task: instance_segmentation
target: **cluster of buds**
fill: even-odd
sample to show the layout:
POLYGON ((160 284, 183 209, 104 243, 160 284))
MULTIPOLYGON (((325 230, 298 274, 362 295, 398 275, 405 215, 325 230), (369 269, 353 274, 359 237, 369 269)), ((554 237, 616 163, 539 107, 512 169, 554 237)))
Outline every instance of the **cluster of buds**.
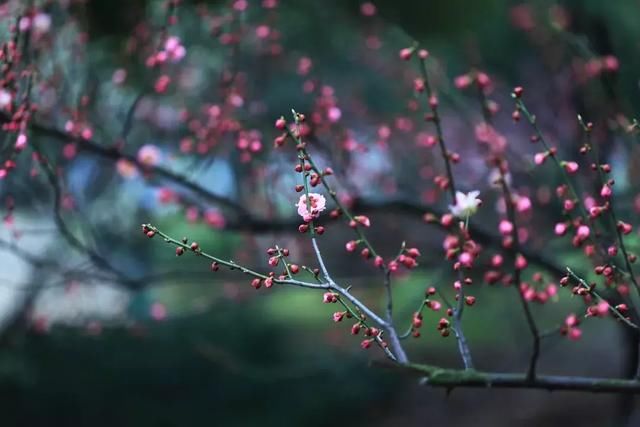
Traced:
POLYGON ((421 254, 418 248, 413 247, 409 248, 403 248, 402 252, 394 259, 388 263, 388 267, 391 272, 394 272, 398 270, 400 266, 404 266, 406 268, 410 270, 415 268, 418 266, 417 259, 421 254))
POLYGON ((257 290, 261 288, 264 284, 264 287, 268 289, 272 287, 274 283, 274 278, 275 274, 272 272, 270 272, 267 278, 264 279, 256 277, 257 278, 252 279, 251 284, 252 287, 257 290))
POLYGON ((564 324, 560 329, 560 334, 567 337, 571 340, 577 340, 582 336, 582 331, 579 327, 580 322, 580 318, 576 315, 572 313, 572 314, 568 315, 565 320, 564 324))
POLYGON ((610 308, 609 303, 605 301, 601 301, 596 304, 588 306, 586 312, 586 317, 604 317, 608 315, 610 308))
POLYGON ((421 337, 420 336, 420 330, 419 330, 422 326, 423 322, 423 318, 422 313, 418 312, 415 312, 412 317, 411 328, 411 335, 415 338, 421 337))
POLYGON ((463 90, 469 88, 474 82, 480 90, 487 91, 491 89, 492 85, 491 78, 484 72, 474 70, 470 72, 459 76, 454 79, 454 84, 457 89, 463 90))
POLYGON ((153 68, 169 62, 176 63, 183 59, 186 54, 186 49, 177 36, 168 36, 161 49, 146 59, 146 67, 153 68))
POLYGON ((142 226, 142 231, 148 238, 152 238, 155 236, 156 232, 150 228, 145 224, 143 225, 142 226))
POLYGON ((549 283, 541 287, 532 283, 522 282, 520 285, 520 291, 526 301, 539 303, 544 304, 552 299, 557 297, 558 289, 556 283, 549 283))
POLYGON ((580 79, 586 81, 597 77, 605 73, 614 73, 618 71, 620 66, 618 58, 612 55, 605 55, 607 56, 593 58, 580 65, 582 69, 577 69, 576 72, 580 79))
POLYGON ((377 328, 373 327, 365 327, 364 334, 367 338, 362 341, 360 345, 362 349, 369 349, 374 342, 378 341, 381 347, 386 347, 387 343, 381 339, 382 331, 377 328))
POLYGON ((70 135, 76 138, 81 138, 85 140, 90 140, 93 136, 93 132, 92 128, 89 123, 85 121, 78 117, 74 117, 73 119, 69 120, 65 123, 65 131, 70 135))
POLYGON ((448 337, 450 334, 450 330, 451 324, 449 320, 443 317, 439 321, 437 327, 437 329, 440 333, 442 337, 448 337))
MULTIPOLYGON (((284 265, 284 270, 279 276, 280 279, 285 279, 289 274, 294 275, 299 273, 301 268, 299 265, 292 263, 288 263, 285 258, 289 256, 290 252, 288 248, 281 248, 277 247, 271 247, 267 249, 267 255, 269 255, 268 263, 271 267, 275 268, 282 262, 284 265)), ((314 269, 313 272, 316 277, 319 273, 319 269, 314 269)))
POLYGON ((334 292, 325 292, 323 295, 323 303, 337 303, 339 299, 339 294, 338 294, 334 292))
POLYGON ((404 48, 399 51, 399 58, 402 60, 406 61, 410 60, 413 55, 416 51, 417 50, 419 59, 424 60, 425 60, 429 57, 429 53, 427 50, 423 49, 419 49, 419 50, 414 46, 410 47, 404 48))

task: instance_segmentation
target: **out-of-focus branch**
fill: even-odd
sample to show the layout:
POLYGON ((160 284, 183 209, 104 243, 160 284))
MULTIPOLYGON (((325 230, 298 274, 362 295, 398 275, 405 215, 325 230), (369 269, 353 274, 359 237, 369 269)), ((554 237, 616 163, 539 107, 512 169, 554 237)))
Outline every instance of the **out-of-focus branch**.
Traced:
MULTIPOLYGON (((445 142, 438 107, 438 100, 432 89, 426 64, 426 59, 428 55, 427 50, 420 50, 417 55, 420 73, 423 81, 429 109, 430 118, 435 127, 440 153, 445 166, 447 177, 447 187, 450 192, 451 202, 454 206, 457 202, 457 190, 451 164, 451 154, 448 150, 445 142)), ((459 351, 466 369, 473 369, 474 367, 469 346, 465 337, 462 325, 462 318, 465 302, 463 282, 464 284, 464 275, 461 269, 457 269, 460 285, 456 295, 457 301, 456 307, 453 310, 453 329, 458 343, 459 351)), ((460 233, 463 241, 465 240, 463 233, 460 233)), ((418 47, 416 43, 414 50, 418 47)))
POLYGON ((415 375, 426 379, 426 384, 432 387, 444 388, 450 391, 456 388, 499 388, 522 389, 538 389, 550 391, 569 391, 599 393, 615 393, 640 394, 640 381, 620 379, 571 376, 540 375, 531 381, 526 373, 493 373, 468 370, 447 369, 429 365, 421 365, 417 364, 401 365, 377 362, 382 366, 403 371, 411 375, 415 375))

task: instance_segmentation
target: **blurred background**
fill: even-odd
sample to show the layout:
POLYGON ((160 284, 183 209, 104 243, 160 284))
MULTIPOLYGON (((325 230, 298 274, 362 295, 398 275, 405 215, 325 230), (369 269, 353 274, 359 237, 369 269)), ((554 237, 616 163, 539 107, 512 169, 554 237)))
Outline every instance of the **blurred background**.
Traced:
MULTIPOLYGON (((632 122, 640 108, 640 3, 636 0, 515 1, 305 0, 164 1, 156 0, 19 0, 0 2, 0 36, 16 48, 3 47, 2 123, 12 123, 17 106, 38 106, 22 131, 5 125, 2 139, 0 265, 0 416, 2 426, 239 426, 414 425, 481 426, 640 425, 639 401, 624 396, 517 390, 456 389, 450 393, 420 385, 417 378, 369 365, 385 357, 378 348, 362 350, 348 323, 335 323, 319 292, 291 288, 253 289, 246 278, 232 271, 211 272, 206 261, 193 255, 176 258, 174 248, 140 233, 140 223, 152 223, 171 236, 193 238, 206 252, 266 272, 269 246, 289 247, 294 262, 316 266, 308 239, 297 232, 294 154, 291 144, 274 151, 274 120, 294 109, 308 116, 308 141, 318 164, 333 167, 340 198, 373 221, 367 236, 386 260, 396 255, 403 241, 422 250, 418 268, 394 278, 395 321, 404 330, 428 286, 451 287, 450 263, 443 261, 443 230, 424 221, 424 213, 446 213, 447 201, 432 182, 443 170, 442 160, 427 142, 434 131, 422 119, 424 109, 413 88, 418 66, 400 59, 397 52, 416 41, 429 52, 430 81, 440 97, 445 140, 462 158, 453 170, 460 190, 480 190, 483 206, 471 222, 473 238, 483 246, 483 256, 473 271, 476 305, 466 310, 463 324, 479 369, 522 373, 528 364, 530 340, 516 292, 500 283, 486 284, 492 256, 501 253, 500 221, 505 205, 494 185, 481 130, 482 105, 477 88, 459 89, 456 78, 484 71, 491 79, 488 96, 498 140, 506 147, 513 189, 523 204, 519 219, 529 265, 522 278, 538 293, 532 308, 542 330, 556 329, 570 313, 585 313, 582 301, 556 286, 566 265, 595 282, 591 261, 565 237, 554 236, 554 224, 562 220, 562 206, 553 194, 561 178, 552 168, 533 168, 533 155, 541 149, 529 141, 531 130, 525 123, 513 124, 511 89, 520 84, 542 130, 564 159, 578 159, 583 138, 576 114, 595 123, 593 137, 613 171, 619 217, 633 224, 638 212, 638 137, 632 122), (22 133, 29 139, 24 152, 13 149, 22 133)), ((581 339, 573 342, 556 332, 543 340, 540 373, 623 378, 635 369, 638 341, 611 319, 585 319, 581 339)), ((385 296, 379 271, 344 247, 354 236, 346 224, 327 219, 320 243, 333 276, 381 313, 385 296)), ((454 337, 442 338, 435 327, 442 313, 428 311, 420 338, 405 341, 412 362, 461 367, 454 337)), ((597 194, 599 187, 587 173, 576 179, 581 194, 597 194)), ((625 238, 630 252, 640 248, 636 231, 625 238)), ((611 301, 621 301, 613 286, 611 301)))

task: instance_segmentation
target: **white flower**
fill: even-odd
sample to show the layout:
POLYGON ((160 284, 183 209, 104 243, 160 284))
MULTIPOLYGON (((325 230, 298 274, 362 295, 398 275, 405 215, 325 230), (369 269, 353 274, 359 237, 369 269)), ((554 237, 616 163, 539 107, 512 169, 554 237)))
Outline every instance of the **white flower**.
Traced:
POLYGON ((455 205, 450 205, 449 208, 451 213, 455 216, 459 218, 467 218, 472 215, 475 214, 479 206, 483 202, 476 197, 481 193, 478 191, 472 191, 466 194, 458 191, 455 196, 456 201, 455 205))
POLYGON ((10 105, 12 101, 12 96, 10 92, 4 89, 0 89, 0 108, 4 109, 10 105))
POLYGON ((36 31, 40 33, 46 33, 50 30, 51 26, 51 18, 49 14, 43 13, 39 13, 34 16, 33 21, 33 25, 36 31))

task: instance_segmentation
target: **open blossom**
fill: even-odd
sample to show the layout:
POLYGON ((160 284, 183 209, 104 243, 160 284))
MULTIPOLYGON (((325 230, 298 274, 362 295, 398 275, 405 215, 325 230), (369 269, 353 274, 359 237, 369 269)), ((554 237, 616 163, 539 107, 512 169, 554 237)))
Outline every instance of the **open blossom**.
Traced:
POLYGON ((154 166, 158 164, 160 160, 161 154, 159 148, 151 144, 147 144, 140 147, 137 156, 137 160, 142 164, 146 166, 154 166))
POLYGON ((173 36, 169 36, 165 42, 164 47, 164 51, 169 59, 173 62, 178 62, 184 57, 186 53, 186 49, 181 43, 180 38, 173 36))
POLYGON ((308 202, 305 194, 301 195, 298 203, 296 203, 298 214, 303 217, 304 221, 308 222, 315 218, 317 218, 322 211, 326 209, 326 200, 324 196, 320 194, 316 193, 309 193, 309 202, 308 202), (309 207, 311 208, 309 212, 309 207))
POLYGON ((470 216, 476 213, 478 208, 482 201, 476 197, 481 193, 478 191, 472 191, 466 194, 458 191, 456 194, 456 201, 455 205, 450 205, 449 208, 450 212, 455 216, 459 218, 465 218, 470 216))
POLYGON ((9 107, 13 99, 13 98, 11 94, 8 90, 4 89, 0 89, 0 108, 4 109, 5 108, 9 107))

